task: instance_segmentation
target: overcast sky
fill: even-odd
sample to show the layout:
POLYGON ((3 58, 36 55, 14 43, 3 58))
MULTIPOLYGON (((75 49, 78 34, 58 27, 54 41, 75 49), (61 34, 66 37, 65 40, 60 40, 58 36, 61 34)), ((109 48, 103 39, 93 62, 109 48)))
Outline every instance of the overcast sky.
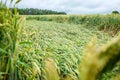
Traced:
POLYGON ((116 10, 120 11, 120 0, 22 0, 19 4, 19 6, 17 7, 24 8, 33 8, 46 9, 59 11, 63 11, 69 14, 90 14, 105 13, 110 13, 114 10, 116 10))

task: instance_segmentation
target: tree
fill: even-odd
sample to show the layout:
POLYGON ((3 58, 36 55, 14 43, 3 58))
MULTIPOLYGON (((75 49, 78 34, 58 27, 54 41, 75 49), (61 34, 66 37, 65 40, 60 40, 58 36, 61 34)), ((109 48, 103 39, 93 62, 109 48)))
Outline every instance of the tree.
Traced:
POLYGON ((119 12, 117 11, 112 11, 112 14, 119 14, 119 12))

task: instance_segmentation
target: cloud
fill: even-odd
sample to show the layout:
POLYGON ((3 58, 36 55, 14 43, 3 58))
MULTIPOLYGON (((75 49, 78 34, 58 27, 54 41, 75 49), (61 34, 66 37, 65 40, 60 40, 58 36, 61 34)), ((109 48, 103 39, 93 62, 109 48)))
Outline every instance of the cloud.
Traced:
POLYGON ((114 10, 116 10, 120 11, 120 0, 111 0, 113 1, 107 0, 83 0, 85 1, 81 0, 23 0, 19 3, 18 7, 23 8, 32 8, 47 9, 59 11, 63 11, 66 12, 70 14, 89 14, 104 13, 110 13, 114 10))

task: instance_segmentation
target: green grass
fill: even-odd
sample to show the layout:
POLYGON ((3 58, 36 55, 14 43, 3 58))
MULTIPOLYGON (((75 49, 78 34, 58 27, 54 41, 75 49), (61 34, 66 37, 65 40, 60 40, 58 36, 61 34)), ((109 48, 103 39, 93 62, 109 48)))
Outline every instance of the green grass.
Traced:
MULTIPOLYGON (((36 52, 37 55, 39 54, 41 58, 42 59, 47 60, 45 59, 50 58, 54 59, 56 64, 57 64, 57 68, 60 76, 64 79, 67 77, 65 76, 69 76, 75 80, 79 79, 78 78, 78 67, 81 61, 81 59, 83 52, 86 47, 87 44, 91 41, 94 36, 96 36, 98 37, 97 44, 98 45, 100 46, 106 43, 111 40, 112 37, 107 33, 102 32, 95 29, 88 29, 81 25, 72 24, 64 23, 60 23, 43 21, 31 20, 27 20, 26 23, 25 30, 24 28, 23 36, 21 44, 22 47, 21 48, 22 52, 25 52, 31 55, 32 54, 36 52), (35 51, 39 51, 37 52, 35 51)), ((41 62, 43 65, 44 66, 44 62, 41 62)), ((36 59, 37 57, 33 57, 36 59)), ((40 64, 41 65, 42 67, 42 64, 40 64)))

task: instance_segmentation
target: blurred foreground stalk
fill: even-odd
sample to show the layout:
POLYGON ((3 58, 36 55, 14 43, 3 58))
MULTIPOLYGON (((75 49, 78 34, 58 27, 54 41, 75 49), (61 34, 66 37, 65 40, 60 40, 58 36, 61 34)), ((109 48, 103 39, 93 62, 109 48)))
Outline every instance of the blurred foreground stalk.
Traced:
MULTIPOLYGON (((102 74, 103 73, 108 70, 111 70, 114 66, 120 59, 120 36, 117 38, 116 38, 111 42, 107 45, 103 46, 102 48, 98 48, 96 45, 94 39, 93 42, 89 44, 88 48, 83 56, 83 59, 80 66, 79 70, 80 74, 79 76, 80 80, 97 80, 102 74)), ((118 80, 117 78, 116 80, 118 80)))
POLYGON ((23 23, 25 19, 24 17, 19 17, 16 7, 14 10, 14 14, 8 9, 10 8, 7 8, 5 4, 3 4, 0 0, 0 80, 2 79, 3 80, 17 80, 17 76, 18 76, 17 72, 17 68, 16 67, 18 59, 19 59, 18 48, 19 39, 21 38, 21 31, 22 29, 23 23))

